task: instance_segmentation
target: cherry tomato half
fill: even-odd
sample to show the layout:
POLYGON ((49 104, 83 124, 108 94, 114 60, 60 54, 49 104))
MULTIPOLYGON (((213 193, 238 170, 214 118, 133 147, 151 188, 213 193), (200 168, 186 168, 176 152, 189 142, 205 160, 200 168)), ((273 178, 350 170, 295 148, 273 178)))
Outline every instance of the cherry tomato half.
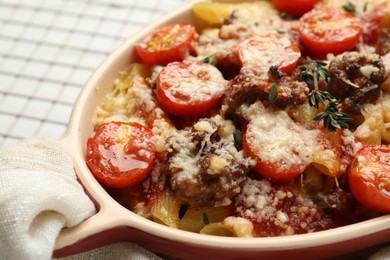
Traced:
POLYGON ((390 212, 390 145, 371 145, 362 148, 358 151, 351 165, 349 177, 349 184, 352 193, 361 204, 373 210, 384 212, 390 212))
POLYGON ((86 161, 88 166, 98 181, 110 187, 119 188, 128 187, 139 183, 144 180, 153 168, 156 156, 154 135, 151 130, 137 123, 128 123, 113 122, 104 124, 95 130, 88 140, 87 145, 86 161))
POLYGON ((384 2, 383 3, 372 9, 372 10, 365 14, 359 17, 359 23, 360 23, 363 30, 362 29, 362 34, 363 42, 366 43, 374 45, 376 42, 378 38, 380 29, 380 25, 386 13, 388 3, 384 2))
POLYGON ((264 72, 268 71, 271 66, 276 66, 280 70, 286 73, 290 73, 294 68, 301 55, 301 53, 297 45, 288 38, 277 34, 266 34, 247 39, 238 45, 237 53, 238 61, 242 67, 248 66, 249 67, 264 67, 264 72))
POLYGON ((156 81, 156 94, 157 100, 163 110, 173 115, 181 117, 194 117, 199 116, 207 112, 214 107, 217 106, 226 90, 227 84, 220 71, 215 67, 209 64, 192 60, 186 60, 182 62, 174 62, 169 64, 160 71, 156 81))
POLYGON ((361 28, 359 24, 354 21, 352 15, 343 10, 330 8, 328 9, 324 9, 312 10, 301 17, 299 21, 299 32, 301 40, 306 49, 315 54, 322 55, 329 53, 338 54, 352 49, 358 41, 361 34, 361 28))
POLYGON ((257 174, 266 178, 278 181, 283 181, 290 180, 303 172, 310 162, 305 159, 306 155, 302 155, 306 151, 300 151, 296 144, 300 144, 303 147, 302 143, 305 135, 303 131, 306 130, 301 126, 294 123, 288 126, 282 125, 278 123, 283 121, 276 114, 274 118, 264 118, 252 121, 248 125, 242 141, 244 154, 258 161, 254 168, 257 174), (289 135, 285 135, 288 130, 289 135))
POLYGON ((289 0, 272 0, 273 3, 276 8, 277 9, 281 12, 287 13, 288 15, 293 16, 300 16, 309 11, 313 8, 315 4, 321 1, 322 0, 297 0, 293 1, 289 0))
POLYGON ((174 61, 181 61, 189 54, 194 52, 193 44, 197 37, 197 34, 194 26, 189 24, 178 24, 174 25, 167 25, 159 27, 138 42, 135 47, 137 52, 140 57, 146 64, 151 65, 157 64, 164 65, 174 61))

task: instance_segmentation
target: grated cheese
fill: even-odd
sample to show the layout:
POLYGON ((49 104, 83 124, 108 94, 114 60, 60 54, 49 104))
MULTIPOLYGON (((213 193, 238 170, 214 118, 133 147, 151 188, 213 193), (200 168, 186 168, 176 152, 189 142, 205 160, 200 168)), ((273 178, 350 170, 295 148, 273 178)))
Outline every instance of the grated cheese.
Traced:
POLYGON ((317 149, 319 149, 318 142, 318 130, 308 130, 299 125, 292 120, 285 111, 274 111, 264 108, 260 102, 258 102, 248 108, 243 107, 244 113, 250 121, 247 127, 247 139, 256 155, 261 160, 276 165, 278 169, 282 172, 289 170, 293 166, 300 165, 303 171, 306 166, 312 162, 312 156, 317 149))
POLYGON ((223 224, 225 226, 229 229, 238 237, 252 237, 253 228, 253 224, 248 220, 244 218, 236 217, 228 217, 224 219, 223 224))
POLYGON ((372 65, 367 65, 360 67, 360 71, 365 77, 370 78, 372 74, 378 73, 380 71, 379 68, 372 65))
MULTIPOLYGON (((186 73, 182 73, 181 77, 179 81, 172 79, 168 79, 165 83, 170 87, 166 89, 165 93, 171 100, 176 100, 176 96, 181 98, 178 100, 183 100, 186 98, 190 101, 195 103, 210 99, 210 96, 218 97, 223 95, 226 89, 226 82, 223 77, 220 71, 215 67, 211 65, 207 64, 203 64, 200 67, 198 63, 191 62, 189 66, 186 69, 186 73)), ((170 72, 165 72, 168 74, 164 77, 168 77, 170 72)), ((161 73, 165 73, 163 69, 161 73)), ((176 71, 173 73, 181 73, 176 71)))

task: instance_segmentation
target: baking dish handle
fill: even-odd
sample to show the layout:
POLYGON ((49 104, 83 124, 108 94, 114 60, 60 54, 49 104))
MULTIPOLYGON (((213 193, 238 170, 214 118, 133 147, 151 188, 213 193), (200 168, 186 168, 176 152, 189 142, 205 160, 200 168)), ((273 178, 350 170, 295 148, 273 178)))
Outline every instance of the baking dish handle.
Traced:
POLYGON ((71 255, 87 251, 106 244, 107 243, 102 244, 99 238, 106 231, 113 227, 111 221, 106 221, 110 219, 107 212, 104 210, 100 210, 98 213, 85 220, 76 226, 70 228, 66 228, 62 230, 57 238, 53 254, 54 257, 62 257, 71 255))
POLYGON ((104 191, 100 186, 96 188, 96 181, 90 180, 89 177, 79 173, 86 170, 81 160, 73 149, 71 138, 68 136, 59 141, 60 143, 71 156, 73 160, 73 166, 79 181, 90 198, 94 203, 98 211, 98 212, 72 228, 65 228, 62 230, 57 238, 53 256, 57 257, 70 255, 82 252, 110 243, 112 239, 108 239, 105 235, 108 231, 121 225, 124 225, 120 214, 113 214, 110 212, 118 212, 118 208, 114 208, 116 204, 107 202, 103 195, 104 191))

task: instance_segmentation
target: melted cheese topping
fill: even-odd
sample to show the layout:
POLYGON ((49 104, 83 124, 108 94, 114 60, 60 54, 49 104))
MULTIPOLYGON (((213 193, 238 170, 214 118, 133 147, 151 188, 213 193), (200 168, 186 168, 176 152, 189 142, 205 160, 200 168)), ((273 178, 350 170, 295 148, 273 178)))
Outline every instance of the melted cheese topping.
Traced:
POLYGON ((386 3, 387 0, 363 0, 365 1, 359 0, 326 0, 322 1, 319 1, 321 2, 316 5, 316 8, 336 8, 343 9, 343 5, 344 7, 350 3, 355 7, 355 15, 357 16, 361 16, 369 12, 376 7, 381 4, 386 3))
POLYGON ((260 160, 275 164, 282 172, 287 170, 294 166, 301 165, 303 170, 308 164, 312 162, 312 156, 315 150, 319 149, 318 144, 318 130, 308 130, 299 125, 292 120, 285 111, 273 111, 265 108, 259 101, 248 108, 243 108, 245 114, 250 120, 247 130, 247 138, 253 150, 260 160))
POLYGON ((220 173, 224 167, 230 167, 234 172, 237 165, 230 163, 233 159, 246 161, 249 164, 255 164, 250 158, 245 158, 242 151, 238 151, 235 147, 232 134, 235 129, 231 121, 229 120, 225 120, 219 115, 218 115, 210 119, 218 124, 219 128, 213 126, 206 120, 201 120, 196 123, 194 127, 196 131, 203 132, 206 134, 200 145, 202 147, 198 153, 193 153, 198 149, 199 143, 192 140, 191 131, 190 129, 177 132, 169 141, 171 148, 167 149, 169 153, 175 151, 176 153, 171 159, 171 163, 169 167, 180 171, 180 178, 192 181, 196 181, 196 176, 200 169, 199 161, 200 153, 205 147, 209 147, 212 145, 210 138, 217 130, 220 136, 224 141, 224 146, 214 148, 212 158, 210 162, 210 167, 207 172, 207 173, 211 175, 220 173))
MULTIPOLYGON (((164 75, 165 83, 170 87, 166 89, 166 95, 172 100, 176 100, 186 102, 189 100, 194 103, 205 101, 210 99, 210 97, 219 97, 226 91, 226 83, 220 71, 214 66, 207 64, 200 64, 196 62, 192 62, 181 72, 180 70, 166 71, 167 75, 164 75), (180 81, 177 81, 173 76, 178 74, 180 77, 180 81)), ((164 73, 164 69, 163 71, 160 73, 164 73)))
MULTIPOLYGON (((272 40, 271 39, 257 38, 251 38, 241 43, 240 46, 244 46, 240 50, 240 56, 244 63, 244 66, 254 67, 259 66, 263 66, 267 69, 273 65, 278 66, 283 61, 284 57, 275 57, 275 54, 280 52, 279 48, 283 48, 283 46, 275 44, 271 44, 272 40), (263 48, 259 48, 259 44, 263 46, 263 48)), ((288 43, 289 43, 289 39, 285 39, 288 43)))
POLYGON ((96 111, 93 120, 93 125, 98 126, 112 121, 125 122, 136 122, 149 127, 157 137, 157 145, 156 149, 159 151, 165 150, 161 143, 176 131, 166 114, 159 106, 156 101, 152 90, 146 82, 146 78, 149 74, 149 68, 140 64, 134 64, 124 71, 120 73, 120 77, 114 83, 114 90, 106 95, 104 102, 96 111), (149 118, 145 116, 147 114, 149 118))
POLYGON ((195 181, 195 175, 200 171, 200 166, 198 163, 198 157, 194 156, 192 151, 197 149, 197 144, 193 142, 191 137, 182 133, 183 134, 177 134, 173 136, 174 140, 171 144, 171 148, 168 149, 168 152, 176 151, 177 153, 171 160, 170 168, 175 168, 180 169, 180 178, 195 181))

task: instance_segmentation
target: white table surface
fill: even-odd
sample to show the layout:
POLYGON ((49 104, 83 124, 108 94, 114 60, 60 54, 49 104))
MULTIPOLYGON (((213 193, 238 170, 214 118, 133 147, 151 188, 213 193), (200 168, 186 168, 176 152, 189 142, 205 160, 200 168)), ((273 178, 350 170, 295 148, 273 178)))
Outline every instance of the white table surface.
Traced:
POLYGON ((0 0, 0 149, 11 145, 23 139, 36 136, 44 136, 60 139, 65 133, 72 108, 80 90, 93 72, 111 51, 138 30, 188 0, 8 0, 0 0))

